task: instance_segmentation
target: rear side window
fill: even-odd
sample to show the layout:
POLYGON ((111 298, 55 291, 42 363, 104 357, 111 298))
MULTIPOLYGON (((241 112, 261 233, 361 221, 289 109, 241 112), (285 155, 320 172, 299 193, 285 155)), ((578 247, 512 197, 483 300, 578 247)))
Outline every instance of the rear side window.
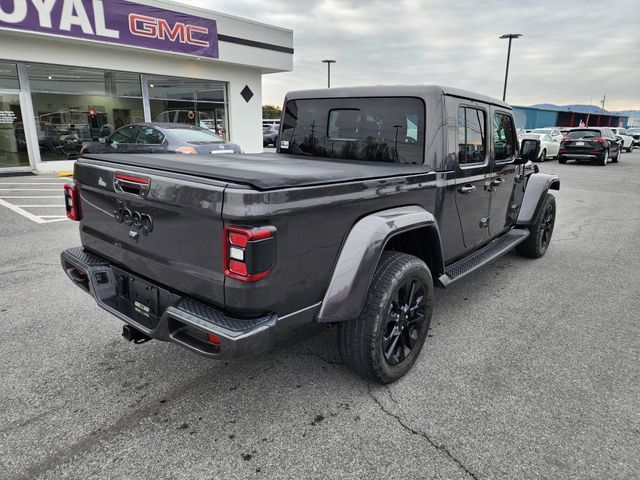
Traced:
POLYGON ((485 159, 486 143, 485 127, 486 123, 486 112, 479 109, 467 107, 460 107, 458 114, 458 160, 461 165, 479 163, 483 163, 485 159))
POLYGON ((396 98, 377 97, 367 98, 307 99, 289 101, 286 105, 280 140, 280 152, 293 154, 354 160, 400 163, 422 164, 424 159, 425 113, 424 103, 420 99, 401 97, 396 98))
POLYGON ((138 132, 136 128, 132 126, 128 126, 120 129, 113 133, 111 137, 111 141, 116 144, 132 144, 136 143, 136 139, 138 132))
POLYGON ((516 141, 515 128, 511 116, 506 114, 496 113, 493 120, 494 152, 496 161, 509 160, 515 155, 516 149, 516 141))
POLYGON ((598 130, 581 129, 579 130, 573 130, 567 133, 567 138, 572 139, 585 139, 599 137, 601 136, 601 132, 598 130))

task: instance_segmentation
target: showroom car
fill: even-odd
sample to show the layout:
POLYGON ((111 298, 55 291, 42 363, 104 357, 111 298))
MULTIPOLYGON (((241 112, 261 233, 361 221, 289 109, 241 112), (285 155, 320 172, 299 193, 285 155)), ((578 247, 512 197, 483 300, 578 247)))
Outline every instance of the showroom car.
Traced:
POLYGON ((82 148, 81 153, 166 153, 203 154, 242 153, 240 146, 236 144, 227 142, 222 138, 209 130, 196 126, 173 123, 139 123, 123 127, 112 134, 82 148))

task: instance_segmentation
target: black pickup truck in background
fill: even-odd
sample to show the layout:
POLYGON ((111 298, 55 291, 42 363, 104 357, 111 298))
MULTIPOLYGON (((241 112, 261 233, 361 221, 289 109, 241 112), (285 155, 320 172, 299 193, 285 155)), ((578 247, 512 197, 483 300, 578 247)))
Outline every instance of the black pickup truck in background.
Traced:
POLYGON ((62 252, 62 266, 72 281, 92 295, 100 306, 125 322, 124 336, 139 343, 151 338, 174 342, 210 358, 229 359, 268 351, 282 335, 313 322, 337 324, 339 350, 346 364, 364 377, 388 384, 409 371, 429 334, 435 286, 445 287, 510 250, 532 258, 543 256, 549 244, 555 221, 555 201, 548 189, 559 189, 558 177, 538 173, 530 160, 538 157, 538 141, 525 139, 520 150, 510 105, 495 99, 455 89, 432 86, 364 87, 292 92, 285 100, 277 154, 204 157, 172 155, 86 155, 75 164, 74 184, 66 186, 67 215, 79 222, 82 246, 62 252))

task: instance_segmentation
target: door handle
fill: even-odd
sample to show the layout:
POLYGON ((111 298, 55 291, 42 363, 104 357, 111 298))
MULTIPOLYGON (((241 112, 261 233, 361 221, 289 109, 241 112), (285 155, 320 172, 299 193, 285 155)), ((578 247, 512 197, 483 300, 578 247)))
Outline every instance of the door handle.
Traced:
POLYGON ((464 195, 469 195, 472 191, 476 190, 476 186, 468 184, 458 189, 459 193, 463 194, 464 195))
POLYGON ((498 186, 504 183, 504 179, 503 179, 499 177, 496 178, 490 182, 491 184, 491 186, 498 186))

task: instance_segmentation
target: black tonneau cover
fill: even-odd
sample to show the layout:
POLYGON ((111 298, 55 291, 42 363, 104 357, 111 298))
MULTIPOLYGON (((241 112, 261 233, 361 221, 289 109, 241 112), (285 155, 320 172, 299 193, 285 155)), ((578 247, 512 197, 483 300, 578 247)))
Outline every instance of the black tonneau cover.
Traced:
POLYGON ((422 165, 353 161, 272 153, 246 155, 219 154, 208 156, 196 156, 181 154, 85 154, 82 158, 127 166, 147 168, 163 171, 185 174, 234 183, 249 185, 260 190, 267 190, 360 180, 419 174, 431 171, 430 167, 422 165))

